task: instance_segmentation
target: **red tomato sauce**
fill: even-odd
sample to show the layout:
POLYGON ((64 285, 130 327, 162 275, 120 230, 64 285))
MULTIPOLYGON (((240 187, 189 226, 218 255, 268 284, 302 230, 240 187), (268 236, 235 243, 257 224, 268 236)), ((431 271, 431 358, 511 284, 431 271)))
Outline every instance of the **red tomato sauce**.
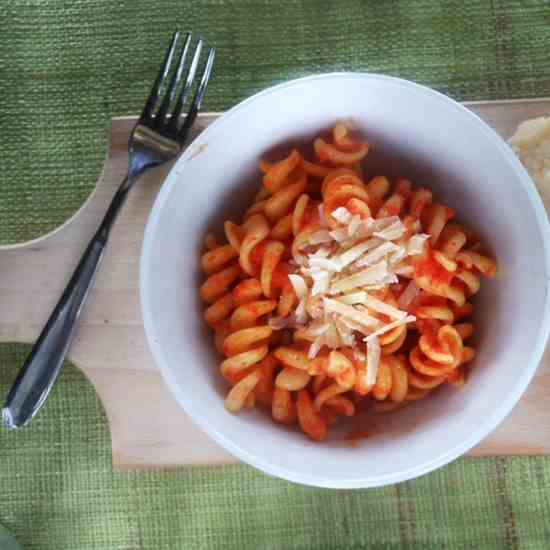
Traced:
POLYGON ((253 248, 250 254, 250 260, 253 265, 259 268, 261 265, 262 261, 268 241, 264 240, 257 245, 253 248))
POLYGON ((281 289, 286 286, 291 285, 288 275, 290 272, 290 266, 284 262, 280 262, 273 273, 272 280, 272 288, 277 288, 281 289))
POLYGON ((426 256, 426 258, 416 263, 415 270, 415 275, 419 277, 424 276, 428 277, 434 285, 449 285, 454 277, 454 273, 446 270, 442 265, 433 258, 433 253, 430 251, 426 256))
POLYGON ((313 224, 319 224, 320 220, 318 206, 316 205, 308 205, 304 213, 300 229, 302 230, 306 227, 313 224))

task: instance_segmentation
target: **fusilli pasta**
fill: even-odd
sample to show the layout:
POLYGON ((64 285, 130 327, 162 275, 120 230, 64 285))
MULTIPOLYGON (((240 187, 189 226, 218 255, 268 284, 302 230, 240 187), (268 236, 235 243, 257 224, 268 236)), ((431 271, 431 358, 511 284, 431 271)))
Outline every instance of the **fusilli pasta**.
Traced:
POLYGON ((225 357, 219 369, 231 387, 226 398, 226 408, 233 413, 256 404, 269 410, 276 423, 297 424, 312 439, 321 441, 339 417, 351 417, 368 403, 375 412, 387 412, 424 397, 442 384, 463 385, 466 379, 466 364, 474 358, 476 351, 465 343, 476 330, 467 319, 473 312, 471 297, 479 291, 481 275, 495 277, 497 267, 475 233, 454 221, 455 211, 433 199, 431 190, 414 187, 408 179, 397 179, 393 185, 382 175, 364 182, 363 169, 370 145, 359 138, 350 123, 337 122, 330 138, 318 137, 313 144, 315 159, 308 160, 295 148, 280 162, 260 162, 264 182, 240 224, 228 220, 224 225, 226 244, 221 244, 209 233, 200 263, 206 278, 199 291, 206 306, 203 319, 214 330, 216 349, 225 357))

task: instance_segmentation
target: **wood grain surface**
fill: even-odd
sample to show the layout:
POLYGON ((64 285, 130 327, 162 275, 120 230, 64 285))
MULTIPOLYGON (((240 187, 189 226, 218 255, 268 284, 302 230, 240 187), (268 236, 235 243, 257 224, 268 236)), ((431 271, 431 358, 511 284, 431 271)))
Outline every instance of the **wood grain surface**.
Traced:
MULTIPOLYGON (((170 165, 148 173, 132 191, 114 229, 104 262, 82 317, 70 354, 70 360, 84 372, 96 389, 105 408, 111 431, 114 466, 123 469, 171 467, 186 465, 230 463, 236 461, 195 426, 173 399, 156 369, 145 338, 139 303, 139 259, 144 229, 153 202, 170 165)), ((103 173, 92 196, 74 218, 53 233, 35 241, 18 246, 0 248, 0 342, 17 342, 30 343, 34 341, 63 289, 87 242, 92 235, 127 167, 127 138, 136 119, 120 118, 112 121, 111 141, 103 173)), ((519 404, 501 426, 469 454, 476 456, 518 454, 550 454, 550 357, 548 349, 535 377, 519 404)), ((550 100, 473 103, 467 105, 506 139, 511 135, 520 121, 550 113, 550 100)), ((198 118, 197 132, 216 119, 217 114, 204 114, 198 118)), ((546 208, 550 209, 550 190, 540 189, 546 208)))

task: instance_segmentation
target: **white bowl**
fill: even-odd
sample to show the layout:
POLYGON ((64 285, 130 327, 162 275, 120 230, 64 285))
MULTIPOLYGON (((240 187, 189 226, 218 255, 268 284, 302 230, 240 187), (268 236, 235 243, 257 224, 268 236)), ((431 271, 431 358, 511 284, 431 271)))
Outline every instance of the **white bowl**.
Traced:
POLYGON ((446 464, 472 448, 501 422, 523 393, 539 363, 549 332, 550 231, 545 211, 533 183, 506 143, 475 115, 452 100, 432 90, 404 80, 371 74, 328 74, 292 81, 263 91, 230 110, 201 134, 175 164, 159 194, 147 225, 141 261, 141 299, 146 332, 152 352, 170 390, 189 416, 209 435, 238 458, 270 474, 303 484, 336 488, 375 487, 413 478, 446 464), (475 228, 498 257, 499 275, 492 281, 485 280, 475 302, 478 354, 466 385, 461 391, 448 387, 394 415, 387 416, 388 429, 366 440, 360 448, 351 448, 336 441, 313 443, 301 433, 276 426, 262 411, 232 415, 224 409, 225 384, 218 370, 220 360, 214 352, 212 339, 203 322, 198 290, 202 278, 198 261, 206 232, 221 228, 227 216, 243 214, 259 184, 258 162, 266 150, 291 139, 311 139, 319 129, 327 128, 337 120, 351 117, 364 132, 372 147, 367 160, 379 173, 408 176, 414 183, 431 187, 438 198, 457 210, 458 218, 475 228))

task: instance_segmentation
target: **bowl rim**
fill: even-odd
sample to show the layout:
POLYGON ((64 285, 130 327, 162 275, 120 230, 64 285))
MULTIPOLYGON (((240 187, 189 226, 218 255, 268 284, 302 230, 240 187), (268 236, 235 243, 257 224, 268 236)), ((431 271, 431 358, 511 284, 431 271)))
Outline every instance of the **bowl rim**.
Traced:
POLYGON ((140 300, 146 337, 154 359, 171 393, 192 421, 203 431, 234 456, 268 474, 301 484, 318 487, 341 489, 379 487, 415 478, 430 472, 447 464, 466 453, 496 428, 511 411, 523 394, 534 375, 543 355, 550 331, 550 226, 543 203, 534 183, 510 146, 489 126, 479 116, 451 98, 426 86, 400 78, 368 72, 332 72, 294 79, 265 89, 247 98, 224 113, 193 140, 176 162, 166 177, 152 207, 145 230, 140 261, 140 300), (266 96, 308 83, 332 79, 356 79, 366 81, 385 81, 431 98, 459 111, 474 122, 477 126, 501 152, 525 190, 536 217, 537 226, 543 242, 545 273, 546 277, 545 300, 541 321, 534 348, 520 377, 516 381, 514 389, 484 421, 478 424, 470 436, 428 462, 395 473, 383 475, 343 478, 322 477, 314 473, 302 473, 289 468, 283 468, 270 459, 253 454, 236 444, 191 407, 184 392, 176 382, 158 339, 153 321, 148 268, 153 248, 155 231, 164 205, 186 162, 195 154, 197 142, 207 140, 212 132, 250 104, 266 96))

